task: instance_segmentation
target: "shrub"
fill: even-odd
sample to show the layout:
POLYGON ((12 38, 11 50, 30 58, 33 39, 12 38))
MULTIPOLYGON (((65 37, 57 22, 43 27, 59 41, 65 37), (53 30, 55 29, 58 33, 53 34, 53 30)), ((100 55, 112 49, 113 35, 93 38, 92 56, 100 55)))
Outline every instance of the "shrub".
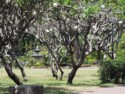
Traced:
POLYGON ((37 61, 34 65, 35 66, 39 67, 44 66, 42 62, 37 61))
POLYGON ((123 61, 108 60, 106 61, 101 62, 100 67, 99 74, 100 72, 100 78, 102 81, 103 82, 110 82, 119 83, 123 83, 125 79, 125 62, 123 61))

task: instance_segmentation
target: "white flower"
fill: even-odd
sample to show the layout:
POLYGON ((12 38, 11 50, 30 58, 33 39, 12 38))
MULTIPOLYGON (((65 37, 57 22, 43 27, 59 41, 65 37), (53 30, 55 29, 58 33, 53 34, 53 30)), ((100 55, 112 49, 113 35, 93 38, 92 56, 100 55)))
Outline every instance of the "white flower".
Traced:
POLYGON ((78 26, 74 26, 74 29, 78 29, 78 26))
POLYGON ((42 10, 40 10, 40 13, 42 13, 42 10))
POLYGON ((38 31, 40 31, 40 28, 37 28, 38 31))
POLYGON ((71 21, 69 20, 71 19, 67 18, 67 22, 71 21))
POLYGON ((96 25, 95 25, 93 26, 92 26, 95 31, 96 29, 96 25))
POLYGON ((113 54, 114 58, 116 58, 116 54, 115 53, 113 54))
POLYGON ((6 0, 6 3, 9 3, 10 1, 11 0, 6 0))
POLYGON ((53 3, 53 7, 57 8, 58 7, 58 3, 53 3))
POLYGON ((15 6, 18 7, 18 4, 16 2, 15 6))
POLYGON ((119 20, 119 24, 122 24, 124 22, 120 21, 119 20))
POLYGON ((105 7, 105 5, 101 5, 101 8, 104 9, 105 7))
POLYGON ((26 29, 25 32, 28 32, 28 29, 26 29))
POLYGON ((38 14, 37 13, 34 9, 33 14, 34 16, 38 14))
POLYGON ((47 29, 46 32, 47 33, 50 31, 47 29))
POLYGON ((39 35, 37 33, 36 38, 39 38, 39 35))
POLYGON ((89 52, 92 52, 92 46, 89 42, 89 52))
POLYGON ((105 53, 103 57, 105 60, 107 57, 105 53))
POLYGON ((52 31, 52 28, 49 30, 52 31))
POLYGON ((88 51, 84 53, 87 55, 90 53, 88 51))
POLYGON ((16 85, 15 88, 16 90, 18 87, 18 85, 16 85))

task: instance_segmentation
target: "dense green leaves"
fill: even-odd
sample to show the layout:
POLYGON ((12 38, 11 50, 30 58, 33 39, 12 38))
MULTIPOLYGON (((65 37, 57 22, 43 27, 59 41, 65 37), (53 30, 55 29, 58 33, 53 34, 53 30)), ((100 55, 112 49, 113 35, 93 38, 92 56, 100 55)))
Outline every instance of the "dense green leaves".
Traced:
POLYGON ((99 73, 100 71, 100 77, 103 83, 104 82, 108 82, 123 83, 124 81, 122 80, 125 80, 125 76, 124 78, 125 74, 124 76, 125 68, 125 61, 119 61, 111 60, 107 60, 109 61, 104 61, 101 63, 99 73))
POLYGON ((26 7, 27 6, 32 2, 35 0, 16 0, 17 4, 20 6, 26 7))
POLYGON ((84 12, 87 17, 91 16, 96 13, 100 10, 100 6, 95 5, 93 6, 88 6, 84 11, 84 12))

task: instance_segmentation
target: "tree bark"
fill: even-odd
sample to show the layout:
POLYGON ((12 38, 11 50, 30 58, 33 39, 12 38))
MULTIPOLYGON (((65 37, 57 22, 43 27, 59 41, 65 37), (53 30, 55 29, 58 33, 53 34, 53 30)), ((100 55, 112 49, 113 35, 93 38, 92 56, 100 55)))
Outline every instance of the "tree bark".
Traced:
POLYGON ((18 85, 22 85, 21 81, 20 80, 16 74, 14 74, 12 70, 8 64, 4 65, 6 71, 9 77, 18 85))
POLYGON ((53 76, 54 77, 57 79, 58 79, 58 76, 56 71, 53 70, 55 69, 51 69, 53 76))
POLYGON ((122 76, 122 83, 125 83, 125 64, 123 64, 122 76))
POLYGON ((73 80, 75 76, 78 69, 77 67, 73 67, 71 72, 70 72, 68 77, 67 84, 73 84, 73 80))
POLYGON ((60 66, 59 64, 59 69, 61 73, 60 79, 61 81, 64 73, 64 72, 60 66))
POLYGON ((8 63, 6 61, 3 55, 1 54, 0 53, 0 57, 2 61, 4 67, 9 77, 18 85, 22 85, 22 83, 16 74, 13 73, 12 69, 8 63))
MULTIPOLYGON (((24 81, 27 81, 28 80, 26 76, 26 74, 23 67, 21 65, 19 60, 17 59, 15 53, 16 53, 15 49, 17 48, 13 49, 10 49, 8 52, 8 53, 12 59, 11 67, 12 69, 12 64, 15 59, 17 65, 20 70, 23 77, 24 81)), ((14 47, 13 46, 13 48, 14 48, 14 47)))
POLYGON ((18 60, 16 60, 17 65, 21 71, 24 81, 28 81, 27 76, 26 78, 26 74, 23 67, 20 65, 18 60))
POLYGON ((9 94, 43 94, 43 86, 35 85, 21 85, 19 86, 10 86, 9 89, 9 94))
POLYGON ((100 63, 101 59, 101 50, 98 50, 97 53, 97 63, 100 63))

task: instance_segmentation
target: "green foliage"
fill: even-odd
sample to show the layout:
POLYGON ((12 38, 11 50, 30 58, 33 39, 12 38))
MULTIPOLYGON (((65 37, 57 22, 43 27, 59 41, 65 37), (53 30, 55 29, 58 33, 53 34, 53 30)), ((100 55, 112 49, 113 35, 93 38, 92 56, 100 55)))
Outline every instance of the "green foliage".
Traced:
POLYGON ((105 61, 101 63, 100 68, 100 72, 99 70, 100 74, 100 77, 103 82, 120 82, 120 81, 122 78, 123 70, 125 70, 125 49, 124 51, 125 47, 125 40, 124 42, 125 38, 125 34, 123 34, 121 39, 119 43, 116 55, 116 59, 114 60, 107 59, 109 60, 107 61, 105 61))
POLYGON ((43 49, 40 50, 42 51, 38 54, 41 54, 43 56, 40 60, 36 59, 31 56, 31 55, 35 52, 31 50, 26 53, 25 55, 18 57, 18 58, 20 61, 25 62, 25 66, 29 67, 34 66, 40 66, 38 67, 43 66, 49 66, 49 62, 48 59, 49 61, 48 56, 48 52, 46 48, 43 47, 45 46, 42 46, 43 49))
POLYGON ((106 60, 108 61, 104 61, 101 63, 99 72, 100 74, 100 78, 102 81, 103 82, 108 82, 121 83, 121 80, 124 80, 122 79, 124 75, 123 74, 123 70, 125 70, 125 61, 120 61, 110 60, 106 60))
POLYGON ((109 7, 111 7, 115 15, 120 19, 125 19, 125 15, 124 17, 125 13, 125 0, 107 0, 106 2, 106 6, 109 7))
POLYGON ((49 66, 49 61, 48 52, 45 54, 43 54, 43 59, 42 57, 43 60, 42 61, 45 66, 49 66))
POLYGON ((38 61, 35 61, 37 62, 33 65, 39 67, 43 66, 43 63, 38 61))
POLYGON ((91 6, 89 6, 84 10, 84 14, 88 17, 89 17, 96 13, 100 10, 99 6, 95 5, 91 6))
POLYGON ((32 3, 36 3, 37 0, 16 0, 17 4, 22 7, 27 7, 32 3))
POLYGON ((118 48, 116 55, 116 60, 120 60, 118 61, 122 60, 125 60, 125 40, 124 42, 125 38, 125 33, 123 33, 122 37, 119 43, 118 48))
POLYGON ((125 61, 125 50, 121 49, 118 49, 116 56, 116 60, 120 61, 123 60, 125 61))
POLYGON ((70 4, 72 0, 58 0, 58 1, 60 4, 64 4, 69 5, 70 4))
POLYGON ((27 54, 26 53, 34 48, 35 48, 36 45, 40 44, 40 41, 36 39, 34 35, 28 33, 24 33, 24 34, 19 41, 18 47, 21 52, 21 55, 27 54))
POLYGON ((28 60, 27 59, 25 56, 22 56, 18 58, 19 60, 24 62, 28 60))
POLYGON ((98 55, 97 51, 95 51, 93 52, 86 57, 84 64, 92 64, 97 63, 97 61, 98 59, 102 60, 103 58, 103 54, 104 53, 100 52, 100 58, 98 58, 98 55))
POLYGON ((57 3, 60 5, 58 7, 54 8, 54 9, 53 13, 58 15, 55 16, 61 16, 65 14, 64 11, 62 14, 61 11, 63 10, 60 10, 60 7, 64 6, 67 8, 63 9, 67 12, 68 12, 68 15, 72 16, 70 17, 77 16, 79 15, 76 15, 82 13, 83 17, 84 18, 88 17, 86 18, 88 18, 99 11, 100 11, 100 2, 91 3, 93 2, 91 0, 89 1, 87 0, 87 2, 82 0, 75 1, 73 0, 53 0, 53 1, 52 5, 53 3, 57 3), (83 7, 84 4, 84 9, 82 6, 81 8, 80 3, 83 7), (85 14, 85 17, 84 16, 85 14))
MULTIPOLYGON (((97 59, 96 58, 91 55, 93 54, 91 54, 87 56, 84 62, 84 64, 94 64, 92 63, 96 62, 97 59)), ((92 53, 95 54, 96 57, 96 53, 92 53)))
POLYGON ((26 4, 30 1, 28 0, 16 0, 16 2, 20 5, 26 4))

